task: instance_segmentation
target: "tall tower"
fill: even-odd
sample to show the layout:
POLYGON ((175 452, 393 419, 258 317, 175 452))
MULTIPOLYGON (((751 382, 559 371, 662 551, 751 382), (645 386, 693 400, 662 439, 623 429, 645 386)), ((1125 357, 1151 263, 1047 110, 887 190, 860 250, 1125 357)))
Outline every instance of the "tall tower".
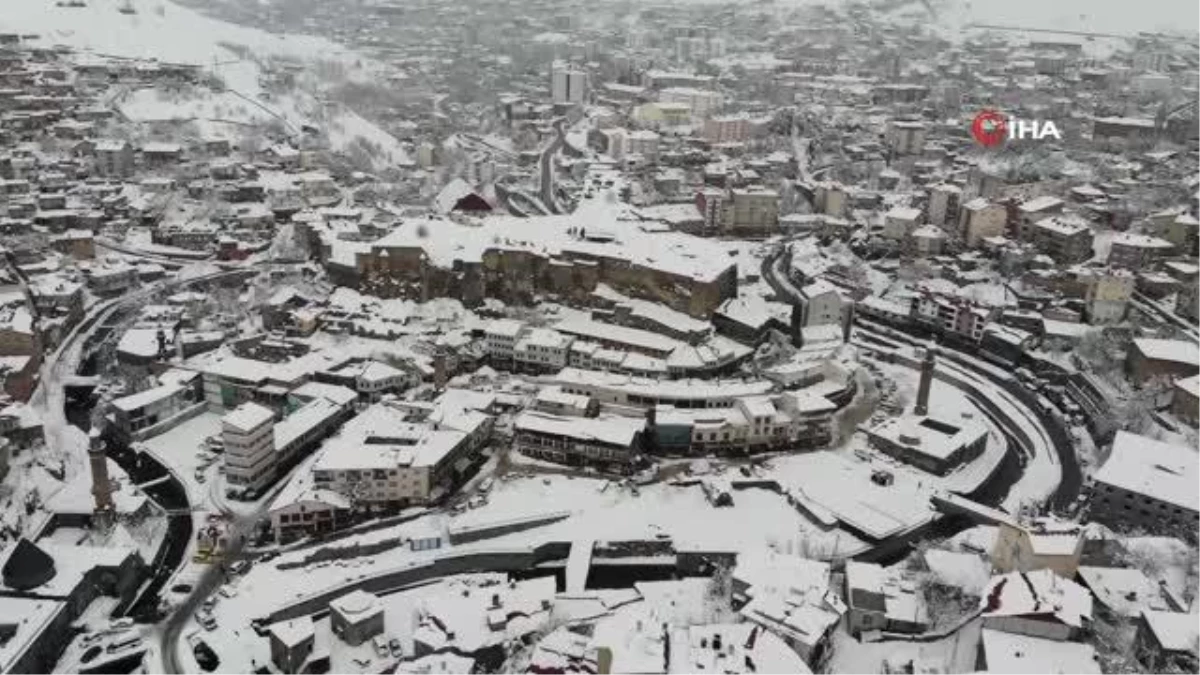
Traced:
POLYGON ((853 323, 855 316, 855 302, 849 302, 843 307, 842 322, 842 335, 844 343, 849 344, 851 340, 853 323))
POLYGON ((921 365, 920 379, 914 413, 919 416, 923 416, 928 414, 929 397, 932 383, 935 364, 935 359, 934 350, 931 346, 925 349, 925 355, 921 365))
POLYGON ((791 309, 790 326, 791 339, 793 346, 799 348, 803 347, 804 338, 803 333, 804 319, 802 306, 798 304, 793 304, 791 309))
POLYGON ((104 445, 99 428, 93 427, 89 435, 89 448, 88 453, 93 485, 92 490, 95 504, 94 517, 94 523, 97 528, 106 530, 112 526, 115 515, 115 508, 112 498, 113 489, 107 468, 107 458, 104 445))
POLYGON ((447 358, 446 349, 436 346, 433 359, 434 377, 435 388, 440 391, 445 389, 447 382, 447 373, 446 362, 447 358))

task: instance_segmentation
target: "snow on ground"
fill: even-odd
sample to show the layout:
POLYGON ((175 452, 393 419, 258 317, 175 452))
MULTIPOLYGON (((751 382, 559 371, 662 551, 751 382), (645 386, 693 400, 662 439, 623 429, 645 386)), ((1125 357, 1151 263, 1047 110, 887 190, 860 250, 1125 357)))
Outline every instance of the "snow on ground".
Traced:
POLYGON ((976 659, 980 637, 981 620, 975 620, 968 623, 960 630, 945 638, 931 642, 885 641, 870 643, 861 643, 844 630, 839 630, 834 633, 831 646, 831 655, 824 672, 846 673, 919 672, 967 673, 975 671, 976 659), (915 661, 913 670, 901 670, 901 667, 915 661), (884 668, 885 662, 891 664, 892 669, 884 668))
POLYGON ((219 435, 221 431, 221 417, 215 413, 205 412, 164 433, 141 442, 150 454, 172 470, 177 475, 188 491, 189 503, 194 505, 206 503, 210 488, 205 484, 214 478, 220 461, 204 460, 200 454, 205 452, 200 445, 206 436, 219 435), (195 479, 198 472, 206 476, 204 483, 195 479))
MULTIPOLYGON (((407 151, 397 139, 349 109, 339 106, 331 112, 319 103, 321 91, 299 92, 269 102, 260 100, 262 63, 275 57, 310 64, 317 61, 336 62, 344 80, 370 80, 383 66, 330 40, 306 35, 276 35, 254 28, 223 22, 165 0, 158 2, 153 10, 146 8, 131 16, 118 12, 115 3, 93 2, 84 7, 58 7, 50 0, 29 0, 7 4, 0 18, 0 29, 39 34, 47 44, 64 44, 102 56, 151 59, 169 62, 197 64, 217 74, 229 91, 219 92, 202 91, 198 96, 172 100, 165 94, 136 92, 119 105, 130 107, 129 116, 134 119, 174 119, 183 118, 226 119, 250 123, 272 118, 286 119, 295 129, 317 117, 325 127, 334 150, 347 150, 362 137, 380 150, 371 160, 378 166, 409 163, 407 151)), ((86 60, 95 56, 80 54, 86 60)))

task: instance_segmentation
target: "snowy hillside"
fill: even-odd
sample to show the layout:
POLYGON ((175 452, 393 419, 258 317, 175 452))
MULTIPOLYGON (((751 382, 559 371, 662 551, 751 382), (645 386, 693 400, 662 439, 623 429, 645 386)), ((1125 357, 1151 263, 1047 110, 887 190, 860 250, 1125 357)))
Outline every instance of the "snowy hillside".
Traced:
POLYGON ((51 0, 18 0, 7 3, 0 15, 0 30, 39 35, 45 45, 64 45, 99 56, 146 59, 200 65, 218 75, 230 92, 203 92, 190 98, 168 100, 153 91, 133 92, 118 103, 129 118, 142 121, 174 119, 227 119, 245 124, 259 123, 271 118, 286 120, 294 129, 305 123, 317 123, 328 131, 333 150, 347 149, 361 137, 380 149, 375 160, 381 163, 408 163, 406 149, 393 137, 345 107, 330 111, 318 103, 322 87, 337 83, 305 80, 306 92, 272 101, 263 100, 260 84, 261 64, 275 58, 308 64, 319 62, 338 64, 337 72, 347 80, 365 80, 374 77, 381 66, 327 39, 300 35, 277 35, 253 28, 226 23, 165 0, 135 3, 136 14, 122 14, 113 0, 100 0, 83 7, 59 7, 51 0))

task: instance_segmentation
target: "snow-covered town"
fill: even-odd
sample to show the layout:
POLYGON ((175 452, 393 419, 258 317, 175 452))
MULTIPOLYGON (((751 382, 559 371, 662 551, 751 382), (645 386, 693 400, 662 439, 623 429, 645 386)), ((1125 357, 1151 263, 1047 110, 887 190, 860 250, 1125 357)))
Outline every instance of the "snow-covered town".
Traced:
POLYGON ((0 20, 0 673, 1200 673, 1200 261, 1200 41, 1195 0, 1127 3, 934 0, 667 0, 651 3, 556 0, 3 0, 0 20))

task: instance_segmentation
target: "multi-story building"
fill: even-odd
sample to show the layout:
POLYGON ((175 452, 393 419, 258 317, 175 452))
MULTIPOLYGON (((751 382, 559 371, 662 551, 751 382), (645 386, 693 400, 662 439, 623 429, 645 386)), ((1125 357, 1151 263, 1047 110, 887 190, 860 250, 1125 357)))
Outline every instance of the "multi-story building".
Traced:
POLYGON ((693 119, 698 121, 707 119, 710 115, 718 111, 723 104, 723 97, 719 92, 691 87, 670 87, 660 91, 659 100, 663 102, 674 103, 685 103, 689 105, 693 119))
POLYGON ((966 248, 976 248, 985 238, 1001 236, 1005 234, 1007 227, 1007 210, 1001 205, 993 203, 982 197, 977 197, 963 205, 959 217, 959 225, 962 238, 966 248))
POLYGON ((724 230, 728 234, 735 236, 769 236, 778 232, 779 218, 779 194, 773 190, 759 189, 732 189, 729 194, 729 199, 725 201, 727 212, 723 219, 725 224, 724 230))
POLYGON ((515 345, 513 351, 514 365, 519 369, 534 372, 556 372, 567 366, 570 348, 574 338, 552 329, 542 328, 531 328, 522 335, 515 345))
POLYGON ((1139 338, 1133 340, 1126 357, 1126 372, 1132 382, 1139 385, 1155 378, 1170 378, 1189 377, 1200 372, 1200 357, 1194 343, 1182 340, 1139 338))
POLYGON ((101 140, 96 143, 95 148, 97 171, 100 175, 108 177, 125 178, 133 174, 135 157, 133 145, 128 140, 101 140))
POLYGON ((956 185, 948 184, 940 184, 930 189, 928 208, 928 222, 935 225, 942 226, 957 223, 959 219, 959 209, 962 202, 962 189, 956 185))
POLYGON ((1121 232, 1113 236, 1108 259, 1110 265, 1136 271, 1164 256, 1170 254, 1175 247, 1172 242, 1149 235, 1129 232, 1121 232))
POLYGON ((823 214, 839 218, 844 216, 848 203, 847 192, 844 186, 839 183, 822 182, 817 184, 814 193, 814 206, 823 214))
POLYGON ((514 420, 514 447, 523 454, 536 458, 569 465, 590 465, 618 473, 629 473, 641 452, 645 423, 644 419, 610 416, 591 418, 567 417, 538 412, 524 412, 514 420))
POLYGON ((1191 448, 1166 443, 1125 431, 1117 431, 1108 459, 1093 476, 1088 507, 1090 519, 1110 526, 1149 531, 1194 540, 1200 520, 1200 494, 1196 489, 1200 474, 1196 452, 1191 448))
POLYGON ((749 116, 744 114, 734 114, 736 115, 715 116, 706 120, 704 124, 704 137, 710 144, 740 143, 745 141, 749 138, 750 128, 749 116))
POLYGON ((519 321, 504 319, 498 319, 489 323, 484 330, 486 352, 493 361, 505 364, 511 364, 515 356, 515 351, 517 342, 527 329, 523 323, 519 321))
POLYGON ((920 154, 924 149, 927 127, 922 122, 906 121, 894 121, 888 124, 886 136, 887 145, 895 154, 904 155, 920 154))
POLYGON ((225 478, 232 490, 243 493, 256 493, 269 483, 275 472, 275 453, 273 429, 276 416, 271 409, 252 402, 247 401, 222 417, 222 437, 224 448, 225 478))
POLYGON ((1066 264, 1082 262, 1092 258, 1094 234, 1084 221, 1075 218, 1055 217, 1048 217, 1037 221, 1027 231, 1027 238, 1039 252, 1047 255, 1059 263, 1066 264))
POLYGON ((1035 223, 1043 219, 1062 214, 1065 202, 1059 198, 1047 195, 1043 195, 1025 201, 1019 204, 1016 209, 1016 220, 1014 227, 1016 236, 1022 239, 1028 238, 1028 231, 1035 223))
POLYGON ((644 129, 631 132, 626 136, 626 153, 621 154, 638 154, 648 163, 657 163, 660 141, 659 134, 651 130, 644 129))
POLYGON ((952 335, 978 343, 982 338, 985 326, 999 314, 999 309, 982 306, 964 298, 923 290, 913 296, 910 306, 910 316, 913 320, 945 335, 952 335))
POLYGON ((1194 427, 1200 426, 1200 374, 1177 380, 1174 385, 1171 407, 1171 411, 1177 418, 1194 427))
POLYGON ((1086 285, 1085 303, 1088 322, 1094 325, 1104 325, 1118 323, 1123 320, 1129 302, 1135 287, 1136 280, 1133 274, 1125 270, 1097 269, 1089 269, 1078 274, 1078 279, 1086 285))
POLYGON ((838 289, 828 282, 819 279, 800 288, 801 304, 801 322, 803 326, 834 325, 840 324, 842 317, 843 300, 838 289))
POLYGON ((885 216, 883 236, 897 242, 904 241, 921 223, 922 215, 920 210, 915 208, 897 206, 888 211, 885 216))
POLYGON ((557 60, 551 66, 551 98, 555 104, 583 104, 587 99, 588 82, 587 73, 568 64, 557 60))

